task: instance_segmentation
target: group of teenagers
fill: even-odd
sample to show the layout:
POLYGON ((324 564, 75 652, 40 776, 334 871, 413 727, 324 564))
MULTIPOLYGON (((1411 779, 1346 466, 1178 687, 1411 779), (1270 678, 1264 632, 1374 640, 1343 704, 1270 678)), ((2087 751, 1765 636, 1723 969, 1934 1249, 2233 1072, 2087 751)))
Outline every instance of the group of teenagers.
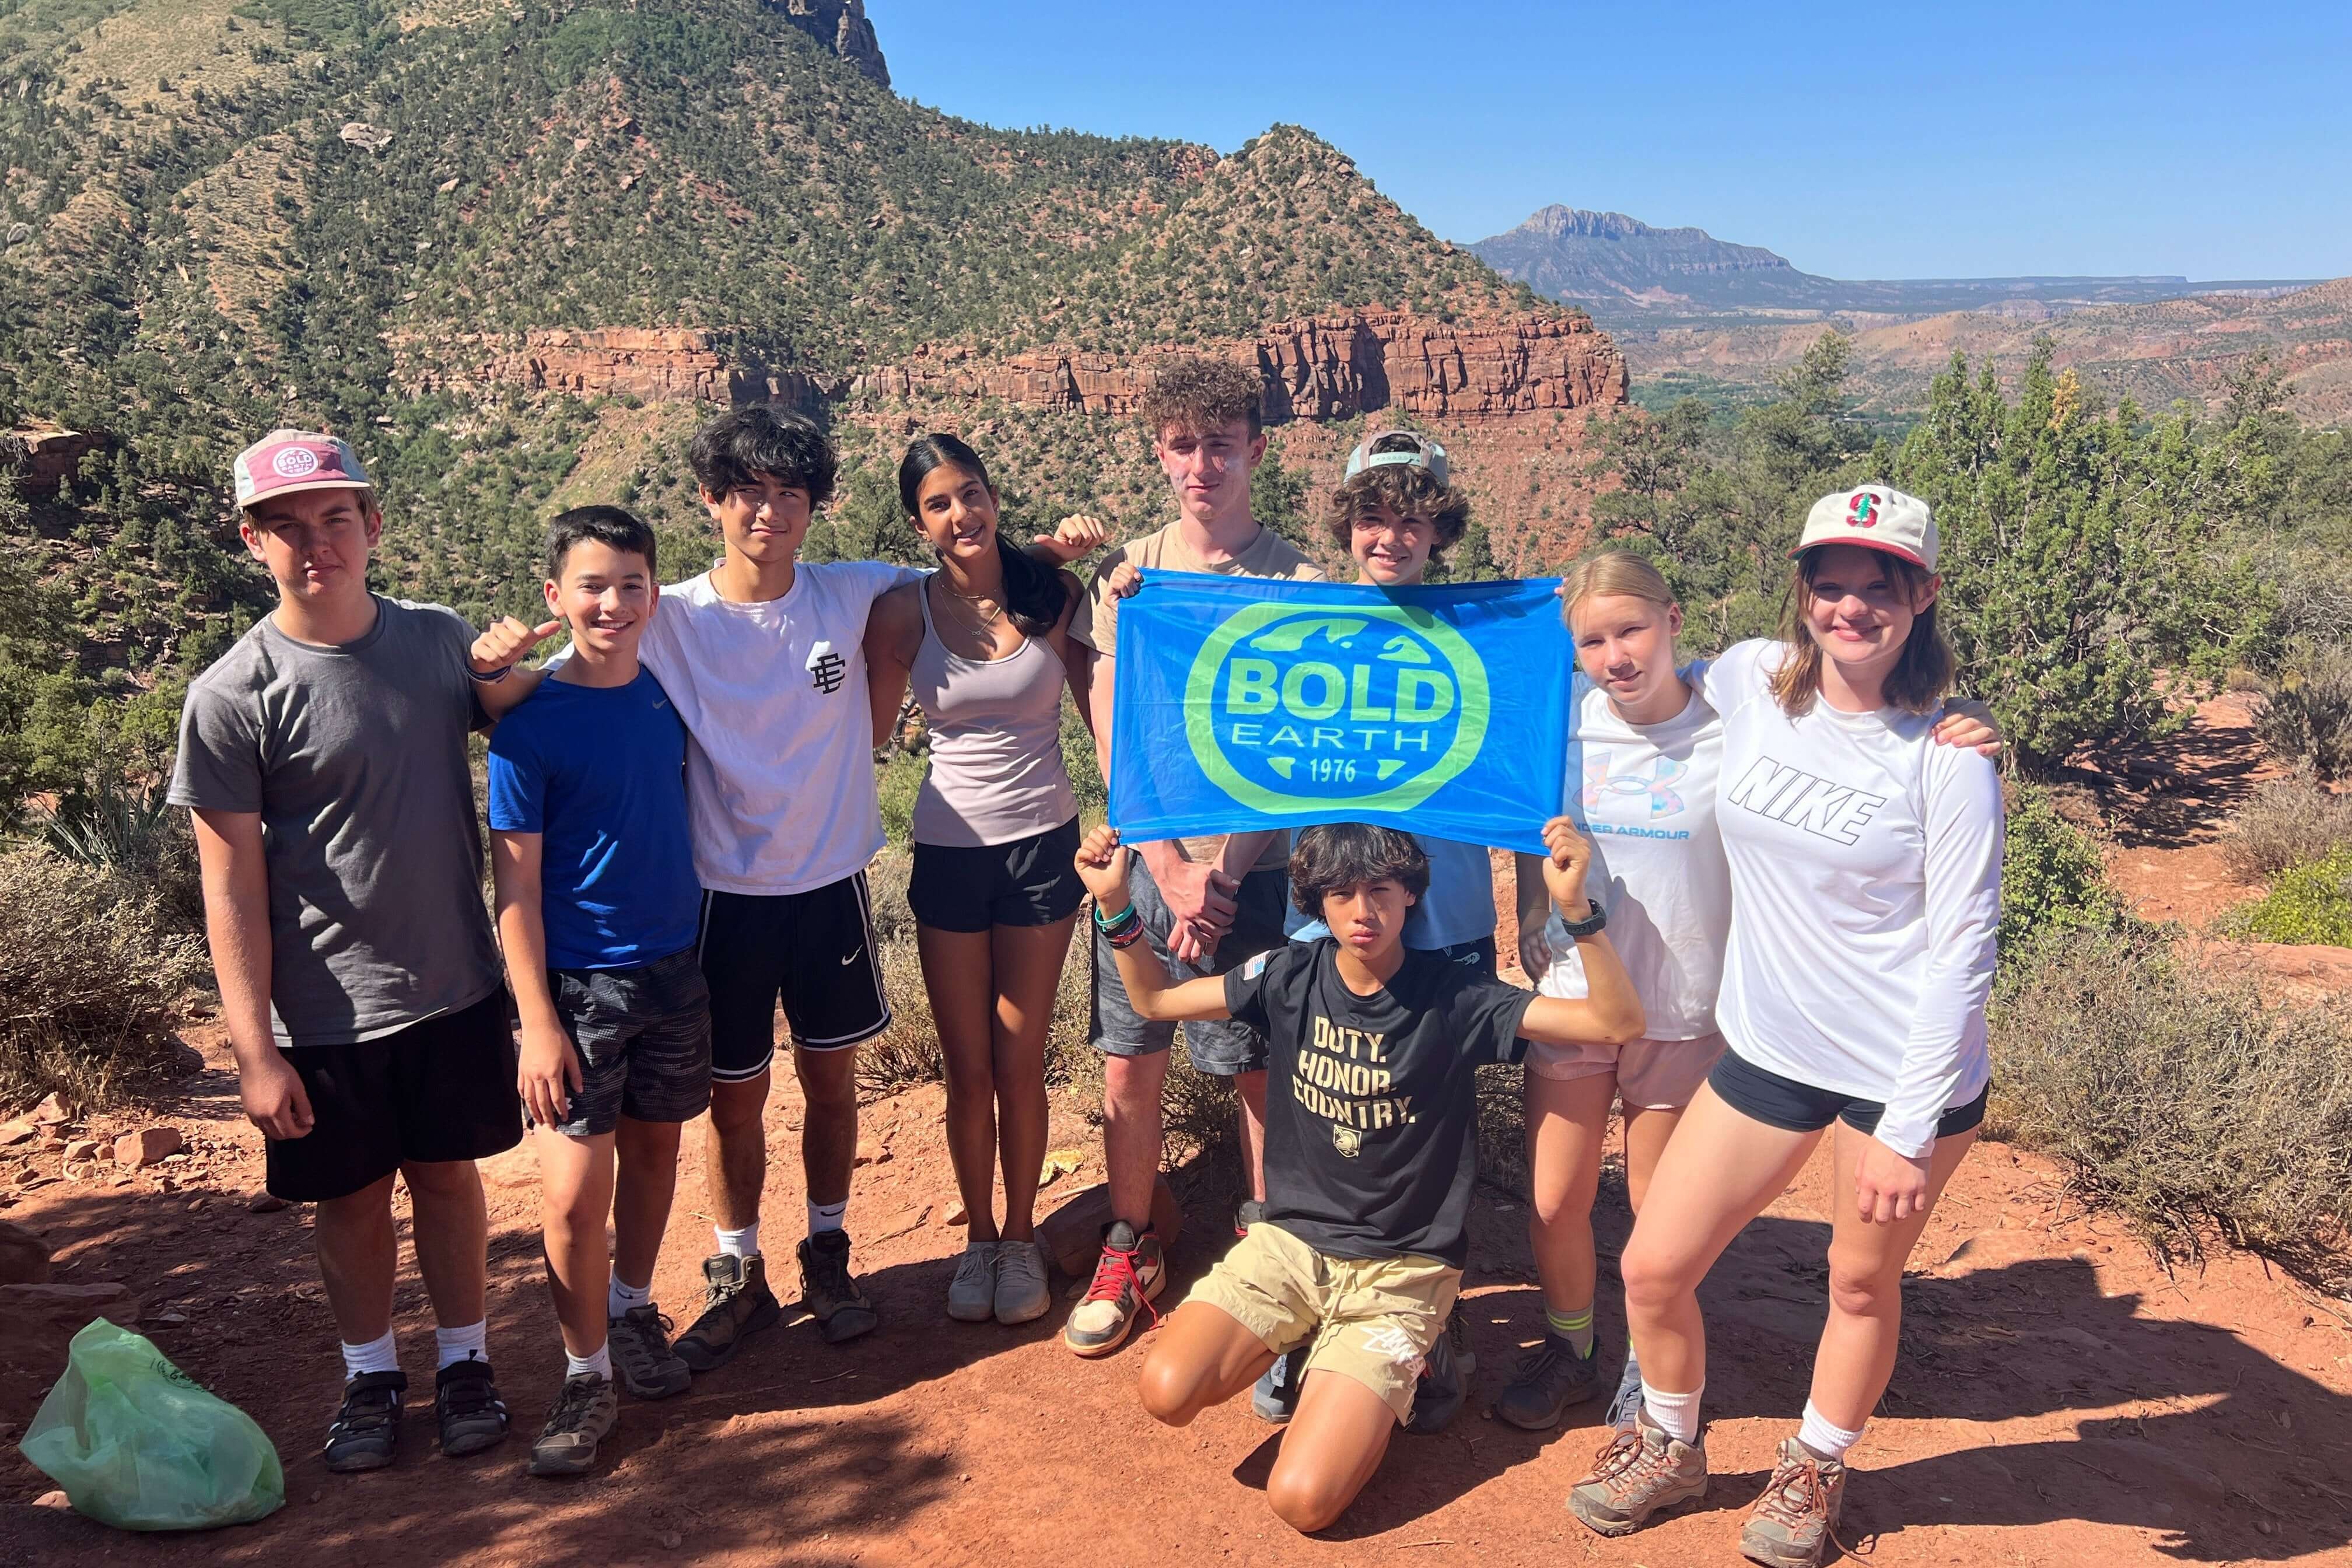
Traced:
MULTIPOLYGON (((1110 773, 1119 604, 1159 571, 1312 581, 1318 568, 1251 514, 1250 475, 1265 453, 1258 372, 1201 359, 1160 370, 1139 406, 1178 517, 1073 574, 1107 534, 1083 516, 1016 546, 982 457, 950 434, 918 437, 899 467, 900 500, 936 569, 796 559, 836 479, 832 443, 804 417, 749 405, 699 429, 689 459, 724 552, 709 571, 664 587, 653 531, 619 506, 580 506, 549 524, 544 621, 474 628, 453 611, 373 595, 365 574, 384 522, 357 453, 332 435, 278 430, 236 459, 242 539, 276 581, 278 605, 191 686, 169 799, 193 811, 214 961, 246 1111, 266 1137, 269 1191, 315 1206, 315 1244, 346 1372, 324 1463, 347 1472, 394 1462, 407 1392, 392 1331, 394 1179, 409 1191, 416 1260, 437 1325, 434 1408, 444 1454, 478 1453, 508 1435, 485 1344, 487 1214, 476 1163, 530 1138, 541 1167, 545 1261, 566 1364, 529 1465, 540 1476, 585 1472, 631 1397, 674 1396, 782 1318, 760 1238, 778 1008, 803 1100, 800 1306, 829 1343, 877 1328, 845 1225, 857 1138, 856 1047, 892 1024, 865 871, 885 843, 872 757, 910 695, 929 727, 908 896, 946 1074, 948 1142, 969 1230, 944 1291, 950 1319, 1020 1325, 1052 1305, 1034 1210, 1046 1140, 1045 1039, 1076 922, 1088 921, 1109 1207, 1097 1268, 1059 1337, 1079 1357, 1108 1356, 1147 1322, 1142 1404, 1173 1426, 1240 1394, 1286 1431, 1265 1488, 1276 1514, 1303 1532, 1333 1524, 1378 1468, 1394 1430, 1435 1431, 1460 1408, 1474 1360, 1457 1301, 1475 1192, 1476 1068, 1521 1061, 1545 1330, 1494 1402, 1498 1418, 1540 1431, 1612 1390, 1603 1446, 1566 1501, 1591 1529, 1617 1536, 1706 1493, 1706 1347, 1697 1284, 1830 1133, 1835 1189, 1827 1317, 1806 1405, 1739 1537, 1750 1559, 1810 1565, 1832 1546, 1853 1447, 1894 1371, 1903 1264, 1982 1118, 2003 828, 1992 729, 1946 701, 1954 662, 1937 628, 1937 531, 1922 502, 1882 484, 1824 497, 1802 523, 1780 634, 1678 665, 1682 610, 1648 560, 1605 549, 1575 566, 1560 592, 1579 672, 1562 810, 1515 867, 1523 988, 1498 979, 1490 851, 1358 822, 1129 846, 1082 824, 1060 737, 1066 689, 1110 773), (1229 1249, 1160 1324, 1167 1263, 1153 1219, 1166 1072, 1179 1025, 1192 1066, 1234 1085, 1244 1179, 1229 1249), (650 1296, 685 1124, 704 1116, 712 1251, 701 1312, 680 1332, 650 1296), (1612 1110, 1620 1107, 1634 1228, 1620 1261, 1630 1345, 1613 1381, 1595 1343, 1593 1207, 1612 1110), (1371 1088, 1396 1114, 1337 1121, 1317 1083, 1371 1088), (467 736, 487 729, 489 910, 467 736)), ((1357 447, 1322 518, 1366 586, 1409 588, 1463 535, 1470 508, 1434 441, 1393 430, 1357 447)))

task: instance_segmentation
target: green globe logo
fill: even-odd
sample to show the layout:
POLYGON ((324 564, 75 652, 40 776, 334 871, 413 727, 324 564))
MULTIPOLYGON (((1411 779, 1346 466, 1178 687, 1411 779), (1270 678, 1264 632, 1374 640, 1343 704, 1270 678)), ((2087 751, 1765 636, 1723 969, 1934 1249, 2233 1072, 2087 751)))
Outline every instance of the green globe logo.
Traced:
POLYGON ((1483 661, 1466 639, 1427 610, 1391 605, 1340 609, 1268 602, 1249 605, 1225 620, 1205 641, 1189 670, 1184 704, 1188 743, 1204 775, 1241 806, 1270 815, 1326 811, 1338 805, 1368 812, 1402 813, 1420 805, 1475 761, 1487 734, 1490 687, 1483 661))

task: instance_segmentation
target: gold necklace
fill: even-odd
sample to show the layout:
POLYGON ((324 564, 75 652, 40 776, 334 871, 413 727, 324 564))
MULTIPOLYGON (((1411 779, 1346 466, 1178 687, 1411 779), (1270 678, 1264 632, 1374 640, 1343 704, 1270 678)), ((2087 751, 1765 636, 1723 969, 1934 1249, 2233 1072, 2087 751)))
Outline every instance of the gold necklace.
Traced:
POLYGON ((984 595, 963 595, 948 584, 943 578, 940 586, 950 598, 961 605, 979 630, 990 633, 1005 614, 1003 606, 984 595), (985 611, 978 607, 982 605, 988 605, 985 611))

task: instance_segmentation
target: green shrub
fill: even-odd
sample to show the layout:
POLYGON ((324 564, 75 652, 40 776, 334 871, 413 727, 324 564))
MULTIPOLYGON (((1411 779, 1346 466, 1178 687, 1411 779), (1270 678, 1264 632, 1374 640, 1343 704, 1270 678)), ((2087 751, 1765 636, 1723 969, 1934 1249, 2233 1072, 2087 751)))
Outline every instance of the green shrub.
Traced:
POLYGON ((34 816, 45 844, 66 858, 152 890, 163 913, 190 931, 202 931, 205 918, 201 872, 186 811, 167 805, 161 787, 136 793, 101 776, 83 801, 61 810, 37 810, 34 816))
POLYGON ((2067 931, 2116 930, 2130 920, 2121 899, 2107 879, 2100 837, 2063 813, 2059 797, 2046 786, 2021 785, 2011 791, 2005 837, 2000 943, 2003 955, 2021 954, 2048 935, 2067 931))
POLYGON ((115 871, 80 865, 46 847, 27 845, 0 855, 0 1102, 25 1100, 54 1089, 84 1107, 104 1105, 161 1077, 173 1057, 173 1012, 182 994, 209 973, 201 942, 178 930, 153 889, 115 871))
POLYGON ((2224 857, 2233 873, 2244 879, 2265 881, 2296 865, 2324 858, 2352 844, 2352 795, 2335 795, 2316 787, 2305 778, 2273 780, 2258 786, 2224 828, 2220 843, 2224 857))
POLYGON ((2161 1254, 2192 1256, 2216 1232, 2330 1289, 2352 1284, 2352 1022, 2341 1009, 2275 1007, 2254 982, 2223 976, 2179 959, 2158 938, 2078 931, 2055 933, 2001 975, 1990 1016, 1995 1088, 1987 1132, 2058 1158, 2079 1195, 2126 1214, 2161 1254))
POLYGON ((2264 898, 2229 912, 2219 926, 2224 934, 2257 942, 2352 947, 2352 846, 2278 874, 2264 898))
POLYGON ((2352 648, 2339 645, 2321 648, 2305 661, 2303 668, 2267 688, 2256 705, 2256 729, 2264 744, 2283 760, 2311 772, 2323 784, 2352 777, 2352 648))

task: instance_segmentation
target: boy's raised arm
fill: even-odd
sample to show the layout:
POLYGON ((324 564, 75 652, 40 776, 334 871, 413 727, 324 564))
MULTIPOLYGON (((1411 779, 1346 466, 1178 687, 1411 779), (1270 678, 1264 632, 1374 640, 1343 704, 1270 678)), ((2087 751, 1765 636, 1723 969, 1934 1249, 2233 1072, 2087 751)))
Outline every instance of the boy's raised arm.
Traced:
MULTIPOLYGON (((1587 1042, 1621 1045, 1642 1037, 1646 1022, 1639 994, 1605 934, 1597 929, 1575 937, 1588 984, 1588 995, 1580 998, 1537 997, 1528 1005, 1519 1031, 1524 1037, 1549 1044, 1587 1042)), ((1594 913, 1584 894, 1592 846, 1564 816, 1549 821, 1543 833, 1549 854, 1541 863, 1547 889, 1572 933, 1594 913)))
POLYGON ((1153 1021, 1220 1021, 1230 1017, 1223 977, 1211 976, 1171 984, 1163 964, 1142 939, 1139 916, 1134 910, 1128 885, 1133 852, 1119 844, 1117 829, 1102 825, 1090 832, 1075 857, 1076 870, 1097 902, 1103 930, 1112 942, 1116 961, 1131 1005, 1139 1016, 1153 1021))

